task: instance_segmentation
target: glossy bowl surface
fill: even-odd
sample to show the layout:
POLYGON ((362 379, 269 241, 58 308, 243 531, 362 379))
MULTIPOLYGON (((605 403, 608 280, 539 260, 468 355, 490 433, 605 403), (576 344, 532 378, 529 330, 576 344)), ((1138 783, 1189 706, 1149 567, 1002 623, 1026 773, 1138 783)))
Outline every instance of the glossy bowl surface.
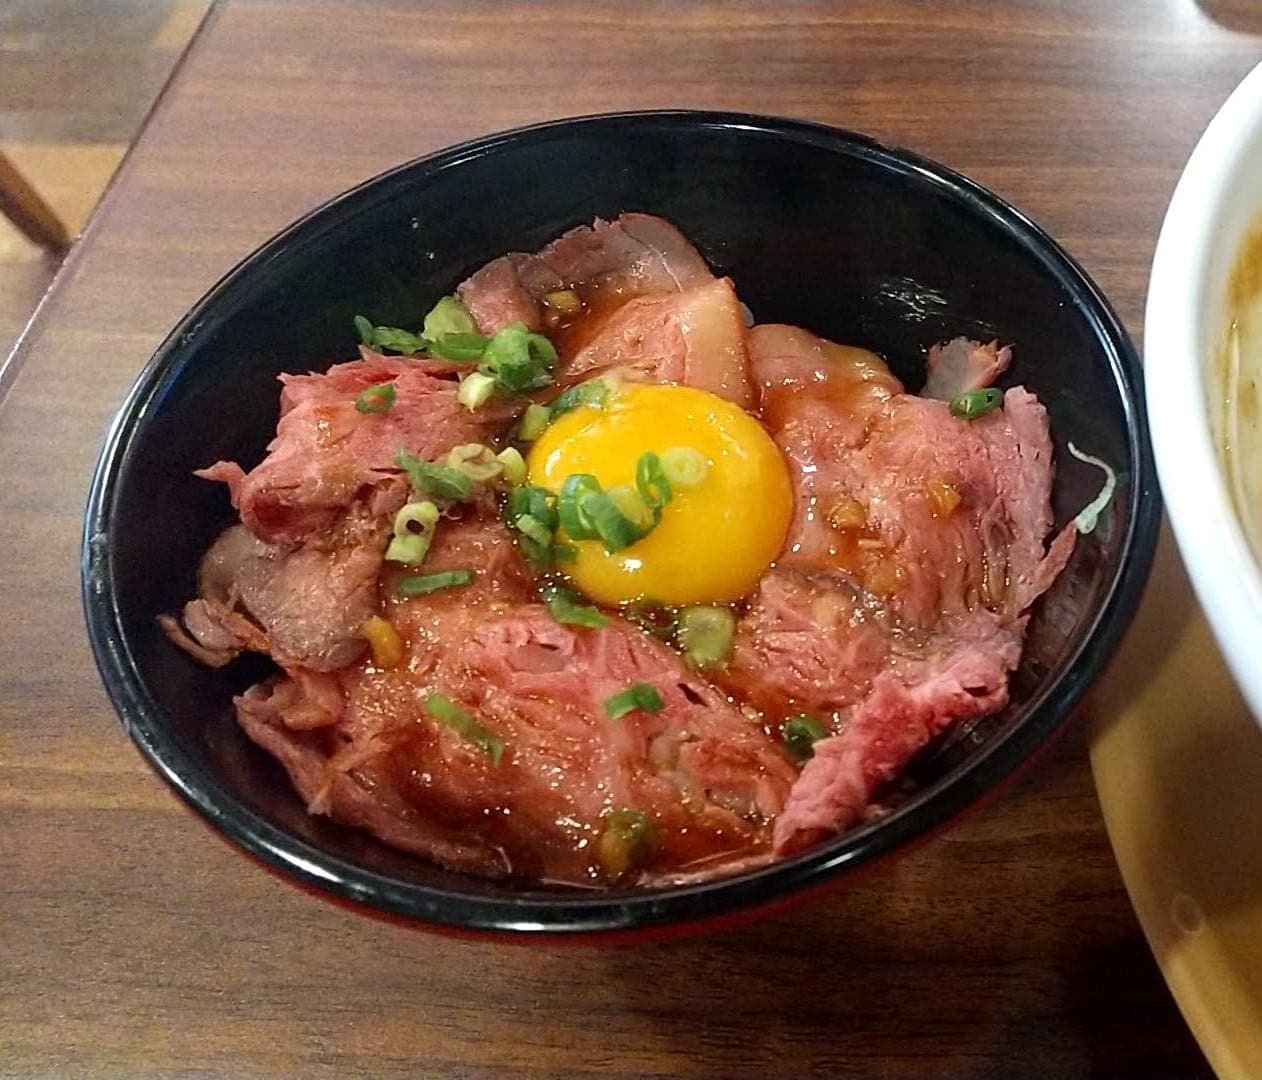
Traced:
MULTIPOLYGON (((1262 639, 1262 571, 1229 490, 1216 418, 1224 408, 1220 360, 1232 318, 1230 282, 1245 247, 1262 223, 1262 68, 1261 64, 1244 79, 1210 123, 1190 157, 1167 210, 1154 257, 1145 320, 1147 402, 1161 484, 1183 560, 1216 639, 1255 718, 1262 724, 1262 665, 1258 660, 1262 639)), ((1253 370, 1254 396, 1262 371, 1253 370)))
POLYGON ((1128 624, 1149 567, 1159 510, 1133 347, 1108 304, 1079 267, 1030 221, 991 193, 933 162, 850 133, 803 122, 737 114, 659 112, 563 120, 484 138, 406 164, 342 195, 282 232, 229 273, 174 329, 135 384, 107 438, 91 490, 85 525, 83 583, 89 630, 102 675, 127 730, 153 766, 195 810, 242 848, 302 884, 384 914, 453 929, 567 936, 673 929, 763 908, 832 883, 942 826, 1016 770, 1066 720, 1128 624), (306 814, 279 767, 245 738, 234 723, 231 697, 262 676, 268 664, 245 658, 217 672, 197 665, 165 641, 154 620, 192 596, 198 557, 233 516, 222 486, 194 480, 191 470, 220 458, 256 463, 275 428, 278 372, 323 368, 355 354, 351 316, 368 312, 376 322, 414 327, 434 300, 476 267, 507 250, 532 250, 574 224, 629 209, 659 214, 677 223, 719 273, 729 274, 759 321, 783 321, 881 352, 913 390, 921 385, 926 346, 958 334, 1014 342, 1016 360, 1005 382, 1029 385, 1048 407, 1059 461, 1053 508, 1063 523, 1096 494, 1102 477, 1064 452, 1067 440, 1115 465, 1120 482, 1114 503, 1034 614, 1009 708, 962 731, 913 763, 914 794, 890 815, 763 870, 699 885, 656 891, 563 891, 459 876, 386 848, 363 834, 306 814))

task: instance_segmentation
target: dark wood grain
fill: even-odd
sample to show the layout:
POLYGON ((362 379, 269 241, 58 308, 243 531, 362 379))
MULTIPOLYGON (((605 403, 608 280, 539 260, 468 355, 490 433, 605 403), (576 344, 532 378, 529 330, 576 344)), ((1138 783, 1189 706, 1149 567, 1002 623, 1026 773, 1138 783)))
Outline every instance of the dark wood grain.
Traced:
POLYGON ((269 234, 322 199, 396 162, 466 137, 537 119, 623 107, 706 106, 777 112, 852 127, 936 157, 1005 194, 1070 247, 1138 331, 1148 263, 1165 202, 1198 131, 1262 49, 1257 37, 1219 25, 1187 2, 1048 3, 672 5, 547 3, 398 6, 227 5, 197 41, 0 383, 0 708, 0 1075, 30 1077, 834 1077, 1201 1077, 1209 1074, 1150 960, 1113 863, 1076 728, 1013 789, 951 831, 843 893, 794 913, 710 938, 619 949, 523 948, 464 943, 379 924, 322 904, 246 863, 201 827, 141 764, 104 699, 81 630, 76 564, 80 515, 91 466, 108 419, 157 341, 208 285, 269 234))

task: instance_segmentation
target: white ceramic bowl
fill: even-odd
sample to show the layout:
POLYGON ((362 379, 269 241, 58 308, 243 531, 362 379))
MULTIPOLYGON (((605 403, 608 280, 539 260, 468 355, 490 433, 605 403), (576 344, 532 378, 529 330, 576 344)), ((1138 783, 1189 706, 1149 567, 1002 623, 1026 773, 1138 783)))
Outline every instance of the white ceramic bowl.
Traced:
POLYGON ((1224 390, 1216 373, 1231 317, 1228 300, 1232 271, 1247 236, 1262 223, 1262 68, 1261 64, 1244 79, 1208 126, 1187 164, 1170 203, 1157 246, 1149 285, 1144 334, 1146 395, 1158 471, 1169 516, 1193 585, 1229 666, 1255 717, 1262 723, 1262 574, 1234 504, 1214 429, 1214 418, 1221 414, 1224 390))

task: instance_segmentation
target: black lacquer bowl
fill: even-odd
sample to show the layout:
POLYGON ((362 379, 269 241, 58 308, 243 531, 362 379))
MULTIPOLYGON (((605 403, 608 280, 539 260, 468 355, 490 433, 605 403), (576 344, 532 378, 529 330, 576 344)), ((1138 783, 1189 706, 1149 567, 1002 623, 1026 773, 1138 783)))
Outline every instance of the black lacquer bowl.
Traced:
POLYGON ((1112 650, 1135 608, 1153 553, 1160 510, 1133 347, 1098 289, 1047 235, 996 196, 930 161, 843 131, 796 121, 717 113, 661 112, 565 120, 484 138, 404 165, 333 200, 268 242, 209 292, 171 333, 136 383, 109 434, 94 479, 85 522, 83 585, 89 631, 101 673, 126 728, 150 763, 195 810, 240 847, 298 883, 375 912, 440 927, 542 936, 661 931, 761 910, 820 888, 940 827, 1014 772, 1064 723, 1112 650), (896 812, 764 870, 694 886, 655 891, 574 891, 476 879, 447 872, 306 812, 279 767, 237 730, 230 698, 263 675, 267 665, 246 658, 218 671, 199 666, 165 641, 154 618, 192 596, 199 557, 233 515, 223 487, 192 478, 192 470, 221 458, 255 463, 275 429, 279 372, 316 369, 356 354, 351 316, 365 311, 384 324, 416 326, 431 303, 482 263, 508 250, 533 250, 569 227, 632 208, 675 221, 719 273, 729 274, 758 320, 785 322, 882 353, 910 388, 920 387, 926 346, 961 333, 1015 344, 1015 362, 1004 383, 1025 383, 1048 407, 1059 459, 1053 503, 1059 525, 1096 494, 1102 476, 1064 453, 1068 440, 1115 465, 1119 482, 1114 503, 1035 612, 1009 707, 923 754, 909 771, 914 790, 896 812))

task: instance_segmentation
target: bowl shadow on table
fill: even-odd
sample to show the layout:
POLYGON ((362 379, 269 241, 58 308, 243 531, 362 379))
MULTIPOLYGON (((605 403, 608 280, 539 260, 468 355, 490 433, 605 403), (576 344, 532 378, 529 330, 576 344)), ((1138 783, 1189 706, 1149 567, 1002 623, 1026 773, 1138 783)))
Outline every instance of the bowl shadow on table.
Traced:
POLYGON ((1122 868, 1135 878, 1131 890, 1151 945, 1168 972, 1173 967, 1208 1008, 1207 1023, 1233 1015, 1262 1018, 1262 947, 1256 937, 1262 905, 1262 816, 1262 735, 1229 675, 1194 596, 1168 526, 1161 534, 1150 584, 1135 623, 1091 705, 1094 725, 1093 760, 1122 868))
POLYGON ((583 964, 586 973, 631 1021, 646 1053, 670 1060, 688 1054, 688 1076, 754 1075, 779 1068, 779 1075, 1190 1077, 1213 1076, 1181 1020, 1120 891, 1108 846, 1095 816, 1076 836, 1049 829, 1051 819, 1092 799, 1080 732, 1075 731, 1038 766, 1030 781, 950 834, 832 898, 742 929, 669 944, 595 952, 583 964), (1079 847, 1081 858, 1069 879, 1063 876, 1064 859, 1038 857, 1045 842, 1079 847), (1051 909, 1067 912, 1064 920, 1048 921, 1051 909))

